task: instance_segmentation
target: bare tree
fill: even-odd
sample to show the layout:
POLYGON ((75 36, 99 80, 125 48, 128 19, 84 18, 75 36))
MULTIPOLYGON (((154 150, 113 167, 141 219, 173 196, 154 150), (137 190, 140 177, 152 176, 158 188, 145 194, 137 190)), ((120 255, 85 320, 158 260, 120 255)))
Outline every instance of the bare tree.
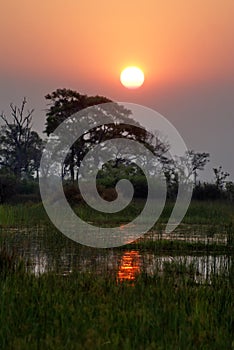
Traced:
POLYGON ((10 105, 11 111, 11 116, 9 119, 3 112, 0 116, 0 118, 4 123, 0 130, 0 166, 10 169, 19 179, 24 175, 31 175, 34 171, 38 172, 40 156, 42 151, 43 143, 38 134, 34 131, 32 131, 32 116, 34 109, 26 111, 25 109, 27 102, 25 97, 20 108, 12 104, 10 105))

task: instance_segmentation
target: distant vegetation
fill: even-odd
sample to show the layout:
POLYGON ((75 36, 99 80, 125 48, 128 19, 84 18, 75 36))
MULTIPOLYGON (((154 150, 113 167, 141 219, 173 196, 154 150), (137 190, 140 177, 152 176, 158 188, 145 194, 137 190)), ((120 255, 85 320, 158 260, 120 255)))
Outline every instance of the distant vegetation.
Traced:
MULTIPOLYGON (((214 177, 209 184, 198 181, 198 172, 203 170, 209 161, 209 154, 204 152, 200 153, 190 150, 176 162, 169 159, 167 155, 170 145, 162 141, 158 135, 152 135, 138 124, 134 127, 129 128, 128 121, 132 112, 116 104, 116 115, 121 115, 120 122, 116 123, 113 118, 113 124, 103 127, 97 127, 75 142, 65 160, 62 173, 65 194, 71 203, 78 203, 83 201, 76 183, 80 164, 84 156, 93 145, 115 137, 126 137, 144 144, 157 158, 161 162, 167 184, 167 196, 169 200, 175 200, 178 188, 178 173, 183 166, 189 165, 194 182, 193 198, 197 200, 221 200, 234 201, 234 183, 228 180, 229 174, 223 170, 221 166, 213 169, 214 177)), ((32 128, 33 110, 26 112, 26 98, 20 107, 11 104, 11 116, 7 116, 3 113, 0 117, 3 123, 0 129, 0 203, 15 203, 36 202, 40 201, 40 197, 38 184, 40 161, 45 142, 32 128)), ((134 187, 135 198, 146 199, 148 189, 144 174, 135 164, 120 158, 104 164, 97 177, 97 184, 100 195, 105 199, 110 201, 116 198, 115 186, 119 179, 126 178, 130 180, 134 187)), ((66 89, 58 89, 45 97, 50 104, 46 114, 45 132, 48 137, 59 124, 74 113, 87 107, 112 101, 108 98, 100 96, 92 96, 82 95, 75 91, 66 89)))

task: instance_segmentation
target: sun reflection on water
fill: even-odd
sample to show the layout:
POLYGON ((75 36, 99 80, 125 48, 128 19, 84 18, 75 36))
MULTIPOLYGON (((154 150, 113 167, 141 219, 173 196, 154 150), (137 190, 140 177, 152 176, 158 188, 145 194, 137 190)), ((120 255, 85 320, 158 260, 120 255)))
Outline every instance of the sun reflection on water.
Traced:
POLYGON ((141 266, 140 256, 139 252, 135 250, 131 250, 124 253, 121 259, 118 270, 117 276, 117 280, 118 282, 129 281, 134 281, 136 277, 140 272, 140 264, 141 266))

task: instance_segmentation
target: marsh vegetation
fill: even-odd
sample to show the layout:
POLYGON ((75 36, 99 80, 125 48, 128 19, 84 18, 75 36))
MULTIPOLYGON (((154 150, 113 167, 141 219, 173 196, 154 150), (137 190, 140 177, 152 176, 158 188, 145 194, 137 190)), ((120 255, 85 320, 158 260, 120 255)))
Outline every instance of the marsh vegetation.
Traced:
MULTIPOLYGON (((171 238, 164 234, 164 228, 171 210, 171 204, 167 205, 160 220, 147 236, 122 248, 98 249, 82 246, 68 239, 53 228, 40 204, 9 206, 0 206, 1 237, 0 270, 1 277, 0 288, 1 312, 0 349, 150 349, 232 349, 234 345, 233 331, 234 283, 233 212, 232 205, 223 203, 205 203, 193 202, 183 222, 171 238)), ((126 220, 135 215, 142 203, 133 203, 125 215, 126 220)), ((102 214, 93 216, 94 222, 110 225, 109 219, 102 214)), ((91 217, 85 206, 75 209, 85 217, 91 217)), ((122 223, 121 217, 116 216, 111 223, 115 225, 122 223)))

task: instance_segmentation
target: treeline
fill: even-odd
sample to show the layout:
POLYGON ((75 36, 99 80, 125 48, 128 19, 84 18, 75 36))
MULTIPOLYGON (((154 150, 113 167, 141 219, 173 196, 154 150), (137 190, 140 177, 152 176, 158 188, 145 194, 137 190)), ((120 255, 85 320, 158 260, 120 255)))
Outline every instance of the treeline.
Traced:
MULTIPOLYGON (((12 173, 8 173, 1 170, 0 173, 0 204, 7 203, 11 204, 24 203, 31 203, 40 202, 40 194, 38 181, 36 178, 28 179, 18 179, 12 173)), ((216 183, 202 183, 200 182, 194 186, 193 195, 192 199, 203 201, 211 200, 212 201, 220 200, 234 202, 234 186, 233 182, 227 182, 223 188, 218 188, 216 183)), ((97 188, 100 195, 106 200, 111 201, 115 199, 117 195, 116 196, 115 186, 117 182, 116 178, 107 177, 106 178, 102 177, 97 179, 97 188)), ((134 188, 134 198, 145 199, 148 193, 147 181, 144 176, 137 176, 129 176, 128 178, 131 182, 134 188)), ((64 183, 64 191, 67 198, 71 204, 79 203, 83 201, 78 186, 70 180, 66 180, 64 183)), ((167 198, 172 201, 176 200, 178 185, 176 184, 167 183, 167 198)))
MULTIPOLYGON (((200 153, 191 150, 175 161, 167 157, 171 146, 160 139, 159 135, 149 133, 137 122, 130 126, 131 112, 124 107, 113 103, 113 121, 109 124, 95 127, 82 135, 72 146, 62 166, 61 174, 64 184, 64 191, 69 201, 76 203, 82 201, 77 184, 79 168, 83 158, 92 147, 104 141, 115 138, 125 138, 141 143, 150 150, 161 165, 167 182, 167 198, 174 201, 177 195, 180 173, 189 168, 188 177, 193 179, 194 185, 193 198, 199 200, 223 200, 234 201, 234 183, 228 180, 229 174, 223 170, 221 166, 213 169, 214 175, 211 183, 202 183, 198 181, 198 175, 205 167, 209 161, 210 155, 204 152, 200 153)), ((45 142, 32 127, 33 110, 26 111, 26 98, 20 107, 11 104, 11 115, 7 116, 3 113, 0 118, 3 123, 0 128, 0 203, 36 202, 40 200, 38 180, 40 175, 40 161, 45 142)), ((107 200, 112 200, 116 198, 115 186, 118 181, 123 178, 129 179, 134 187, 134 194, 136 198, 146 198, 148 191, 147 181, 141 169, 133 162, 128 161, 117 156, 115 161, 111 161, 103 165, 97 176, 97 185, 100 195, 107 200)), ((64 89, 58 89, 45 97, 49 104, 46 114, 45 133, 47 137, 65 120, 74 113, 91 106, 98 105, 112 101, 104 96, 89 96, 80 94, 76 91, 64 89)))

